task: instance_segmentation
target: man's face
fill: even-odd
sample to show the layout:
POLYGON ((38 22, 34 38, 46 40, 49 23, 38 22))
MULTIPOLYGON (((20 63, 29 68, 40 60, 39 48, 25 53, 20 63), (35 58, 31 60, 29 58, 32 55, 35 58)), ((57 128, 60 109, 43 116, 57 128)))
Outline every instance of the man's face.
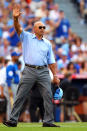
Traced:
POLYGON ((67 60, 67 56, 65 55, 63 55, 62 58, 65 62, 67 60))
POLYGON ((35 24, 34 29, 35 34, 42 36, 44 35, 45 29, 46 28, 44 24, 42 22, 38 22, 40 23, 35 24))
POLYGON ((18 56, 12 56, 12 58, 16 63, 18 60, 18 56))
POLYGON ((64 12, 60 12, 60 18, 63 19, 64 19, 65 15, 64 17, 64 12))

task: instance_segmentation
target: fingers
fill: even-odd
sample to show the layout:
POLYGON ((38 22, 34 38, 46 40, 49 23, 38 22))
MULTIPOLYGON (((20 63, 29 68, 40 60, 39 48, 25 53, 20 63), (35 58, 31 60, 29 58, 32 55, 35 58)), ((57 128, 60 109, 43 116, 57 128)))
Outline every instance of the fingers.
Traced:
POLYGON ((22 14, 24 14, 24 12, 20 12, 20 16, 22 14))
POLYGON ((13 8, 13 9, 20 10, 20 5, 19 4, 15 4, 13 8))
POLYGON ((19 12, 19 16, 21 16, 22 12, 19 12))
POLYGON ((60 80, 59 79, 56 83, 58 86, 60 84, 60 80))
POLYGON ((60 83, 60 79, 58 79, 59 84, 60 83))
POLYGON ((20 5, 19 4, 15 4, 13 8, 13 15, 14 17, 18 17, 23 13, 21 12, 20 11, 20 5))
POLYGON ((55 83, 57 85, 61 84, 60 83, 60 78, 59 80, 56 76, 56 78, 54 78, 53 83, 55 83))

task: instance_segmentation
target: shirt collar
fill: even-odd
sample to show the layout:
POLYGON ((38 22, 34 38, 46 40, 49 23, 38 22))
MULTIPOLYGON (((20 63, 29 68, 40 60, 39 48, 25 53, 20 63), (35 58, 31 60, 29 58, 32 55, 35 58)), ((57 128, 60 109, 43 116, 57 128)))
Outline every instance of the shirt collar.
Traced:
MULTIPOLYGON (((34 33, 32 36, 33 39, 37 37, 36 36, 34 33)), ((44 38, 41 39, 44 40, 44 38)))

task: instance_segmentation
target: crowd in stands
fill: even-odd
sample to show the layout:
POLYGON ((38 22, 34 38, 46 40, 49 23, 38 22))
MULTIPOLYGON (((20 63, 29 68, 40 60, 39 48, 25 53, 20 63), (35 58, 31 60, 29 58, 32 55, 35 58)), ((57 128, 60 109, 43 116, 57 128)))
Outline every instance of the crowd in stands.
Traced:
MULTIPOLYGON (((33 26, 35 21, 41 20, 46 26, 45 37, 49 40, 51 41, 55 57, 57 63, 58 71, 59 74, 64 74, 67 72, 69 72, 73 74, 87 74, 87 43, 84 42, 83 39, 74 32, 72 32, 72 28, 68 19, 65 15, 63 10, 60 10, 59 4, 55 4, 53 0, 0 0, 0 86, 4 86, 10 87, 6 89, 7 93, 8 93, 13 97, 13 101, 14 101, 17 88, 21 75, 22 72, 24 68, 24 65, 22 53, 22 45, 18 36, 14 28, 12 14, 12 10, 15 4, 16 3, 20 5, 21 10, 22 14, 20 17, 20 23, 23 29, 29 32, 33 32, 33 26), (11 90, 12 90, 12 94, 11 95, 11 90), (8 91, 8 90, 9 88, 9 92, 8 91)), ((83 17, 83 6, 84 0, 78 0, 80 7, 81 14, 83 17)), ((10 106, 10 102, 8 108, 8 116, 9 118, 10 106)), ((8 102, 9 102, 9 95, 7 96, 8 102)), ((85 10, 87 8, 85 3, 85 10)), ((87 4, 86 0, 85 1, 87 4)))
POLYGON ((87 0, 71 0, 76 6, 77 8, 78 13, 79 12, 81 17, 84 21, 84 23, 87 23, 87 0))

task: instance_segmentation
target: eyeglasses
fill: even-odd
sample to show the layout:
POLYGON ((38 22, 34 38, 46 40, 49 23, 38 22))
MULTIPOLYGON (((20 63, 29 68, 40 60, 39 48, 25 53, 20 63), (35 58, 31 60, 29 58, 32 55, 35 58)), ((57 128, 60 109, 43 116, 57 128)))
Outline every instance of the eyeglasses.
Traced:
POLYGON ((43 29, 41 28, 46 29, 46 27, 44 26, 39 26, 39 29, 43 29))

